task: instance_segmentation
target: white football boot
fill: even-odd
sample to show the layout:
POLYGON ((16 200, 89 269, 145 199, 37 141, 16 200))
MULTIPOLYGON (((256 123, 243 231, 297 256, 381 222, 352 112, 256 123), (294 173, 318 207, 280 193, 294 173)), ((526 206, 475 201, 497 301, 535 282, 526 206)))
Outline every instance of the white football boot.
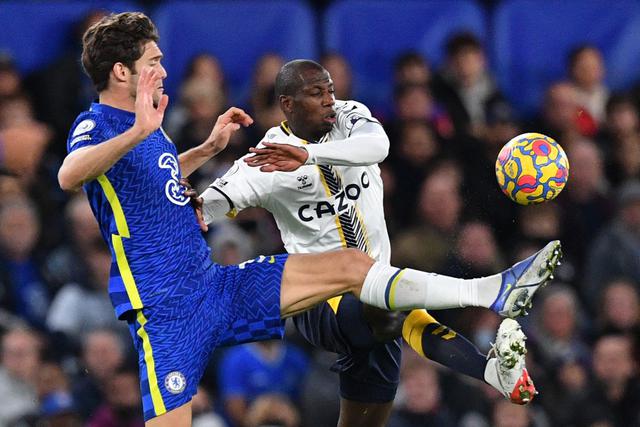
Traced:
POLYGON ((484 375, 486 381, 500 392, 513 403, 524 405, 530 402, 537 393, 534 385, 527 371, 525 364, 526 349, 525 344, 526 337, 522 331, 520 325, 515 320, 507 318, 503 320, 498 330, 495 343, 489 353, 488 360, 484 375))

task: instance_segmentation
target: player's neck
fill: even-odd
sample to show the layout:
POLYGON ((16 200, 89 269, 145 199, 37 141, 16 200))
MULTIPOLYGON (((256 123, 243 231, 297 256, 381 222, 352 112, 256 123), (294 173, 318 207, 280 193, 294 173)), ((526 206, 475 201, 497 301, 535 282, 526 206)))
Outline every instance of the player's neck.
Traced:
POLYGON ((311 142, 318 142, 325 134, 318 135, 314 135, 310 132, 304 132, 304 130, 300 128, 295 126, 291 121, 288 121, 289 128, 290 128, 293 135, 306 141, 311 142))
POLYGON ((113 91, 105 90, 99 93, 99 102, 106 105, 123 110, 131 112, 135 112, 135 100, 127 93, 120 93, 113 91))

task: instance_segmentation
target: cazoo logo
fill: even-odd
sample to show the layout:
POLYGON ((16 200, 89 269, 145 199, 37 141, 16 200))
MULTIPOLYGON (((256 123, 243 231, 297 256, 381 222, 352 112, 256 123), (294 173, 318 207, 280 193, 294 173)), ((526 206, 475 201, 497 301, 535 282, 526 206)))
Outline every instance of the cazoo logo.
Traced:
POLYGON ((306 222, 310 222, 316 218, 320 219, 325 215, 329 215, 333 216, 342 212, 349 208, 348 200, 354 201, 358 200, 363 190, 370 186, 369 176, 364 171, 360 178, 360 185, 356 184, 349 184, 333 197, 333 201, 329 200, 321 200, 314 205, 308 204, 301 205, 298 211, 298 216, 301 221, 306 222))

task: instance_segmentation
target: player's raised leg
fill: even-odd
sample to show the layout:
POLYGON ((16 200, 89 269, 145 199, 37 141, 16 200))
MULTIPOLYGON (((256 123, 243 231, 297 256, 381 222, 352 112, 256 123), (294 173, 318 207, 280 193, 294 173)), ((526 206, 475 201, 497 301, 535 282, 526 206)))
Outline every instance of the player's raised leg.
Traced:
POLYGON ((486 277, 471 279, 461 279, 409 269, 402 269, 373 261, 369 256, 355 249, 348 249, 318 254, 291 255, 285 264, 281 287, 281 311, 283 318, 297 313, 331 297, 348 292, 354 293, 362 301, 370 305, 389 310, 409 310, 417 308, 436 309, 458 308, 470 306, 486 307, 505 317, 515 317, 525 314, 535 292, 553 278, 552 274, 561 257, 560 241, 552 241, 535 254, 501 273, 486 277))

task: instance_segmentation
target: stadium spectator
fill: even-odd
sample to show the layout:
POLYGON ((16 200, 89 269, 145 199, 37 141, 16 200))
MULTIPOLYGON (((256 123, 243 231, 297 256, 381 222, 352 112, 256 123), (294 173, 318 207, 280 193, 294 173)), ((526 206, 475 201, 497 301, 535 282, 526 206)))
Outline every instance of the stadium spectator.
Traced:
POLYGON ((11 56, 3 52, 0 56, 0 100, 13 96, 18 95, 23 92, 23 81, 18 69, 11 56))
POLYGON ((428 86, 427 85, 407 84, 396 86, 394 92, 394 115, 391 121, 385 124, 391 136, 391 140, 395 140, 398 134, 398 130, 403 122, 407 121, 426 120, 436 133, 438 137, 446 140, 454 137, 454 130, 452 121, 447 112, 436 103, 428 86))
POLYGON ((630 337, 621 335, 604 335, 594 343, 593 358, 593 379, 588 383, 584 398, 579 404, 580 409, 574 421, 577 425, 589 425, 596 420, 610 420, 612 425, 616 427, 628 427, 637 426, 640 422, 640 379, 638 375, 638 365, 634 357, 633 341, 630 337))
MULTIPOLYGON (((460 225, 456 238, 454 246, 439 270, 444 274, 456 277, 481 277, 489 275, 491 271, 499 271, 506 265, 497 245, 493 231, 488 224, 477 220, 470 220, 460 225)), ((472 308, 464 312, 456 310, 447 310, 439 311, 438 316, 439 320, 461 334, 470 337, 479 348, 487 352, 490 348, 490 343, 495 340, 495 334, 501 319, 489 311, 472 308)))
MULTIPOLYGON (((283 58, 276 54, 270 53, 262 56, 256 64, 253 76, 253 83, 251 99, 251 109, 255 120, 254 129, 256 133, 255 138, 250 141, 251 147, 262 137, 267 130, 285 120, 285 118, 280 109, 274 91, 274 82, 277 74, 284 63, 283 58)), ((244 153, 240 151, 240 156, 244 153)))
POLYGON ((104 10, 91 10, 82 17, 79 21, 68 27, 69 35, 66 41, 68 48, 51 62, 33 74, 25 81, 25 85, 32 96, 37 117, 43 120, 52 127, 54 140, 58 143, 49 145, 48 155, 55 155, 58 162, 65 156, 65 147, 62 142, 67 135, 69 125, 86 105, 97 97, 89 79, 83 72, 81 65, 78 60, 82 36, 87 28, 107 14, 104 10))
POLYGON ((480 138, 486 133, 487 113, 487 105, 490 101, 503 98, 490 72, 482 43, 477 36, 469 32, 462 32, 451 35, 446 42, 446 57, 443 69, 433 77, 433 93, 436 99, 446 108, 452 119, 455 128, 456 134, 460 136, 470 134, 480 138))
POLYGON ((123 335, 127 333, 126 328, 114 318, 111 302, 108 294, 109 274, 111 267, 111 255, 109 250, 102 240, 98 240, 82 254, 82 263, 87 266, 87 274, 86 279, 80 282, 71 282, 63 286, 56 295, 51 304, 46 321, 48 329, 53 332, 61 332, 74 343, 80 343, 84 335, 95 329, 108 328, 122 331, 123 335))
MULTIPOLYGON (((215 56, 207 53, 201 53, 194 56, 187 65, 185 75, 180 86, 180 92, 184 92, 187 85, 194 81, 200 81, 207 82, 207 86, 212 84, 221 91, 224 99, 228 99, 228 90, 223 70, 219 61, 215 56)), ((177 136, 189 118, 189 114, 184 99, 180 99, 178 103, 172 106, 168 113, 165 128, 169 135, 177 136)))
POLYGON ((585 136, 590 137, 595 135, 597 129, 594 119, 580 105, 576 88, 570 82, 564 81, 560 81, 552 84, 546 89, 541 110, 541 116, 530 126, 538 132, 550 136, 560 143, 566 150, 575 140, 585 136))
POLYGON ((492 420, 491 425, 494 427, 533 427, 539 425, 533 422, 530 407, 527 407, 515 405, 510 405, 505 401, 501 399, 494 400, 492 415, 492 420))
POLYGON ((620 277, 627 277, 635 283, 640 283, 640 260, 637 255, 640 250, 640 181, 631 181, 622 186, 617 196, 618 206, 616 217, 599 233, 590 248, 585 261, 584 288, 584 297, 593 312, 597 312, 600 302, 599 298, 603 286, 611 280, 620 277))
POLYGON ((304 378, 308 371, 308 360, 305 354, 298 349, 288 344, 273 340, 248 344, 229 349, 221 361, 219 368, 220 389, 226 412, 233 424, 237 426, 243 426, 248 413, 248 407, 261 396, 271 394, 279 394, 290 400, 299 404, 304 378))
POLYGON ((296 427, 300 426, 300 417, 296 408, 289 400, 280 395, 264 395, 255 400, 248 409, 245 423, 246 427, 265 427, 269 426, 290 427, 296 427))
POLYGON ((614 214, 614 207, 609 197, 608 183, 604 171, 604 162, 601 151, 593 141, 580 139, 576 141, 566 149, 570 164, 571 185, 567 186, 558 202, 562 207, 562 222, 561 226, 563 245, 567 263, 575 270, 575 281, 588 277, 583 274, 585 266, 584 261, 589 248, 598 234, 614 214))
POLYGON ((607 176, 612 185, 616 187, 627 180, 640 178, 640 116, 637 107, 630 96, 624 95, 612 95, 607 104, 607 119, 598 138, 599 143, 606 155, 606 170, 607 176))
POLYGON ((595 46, 586 44, 579 46, 572 50, 568 57, 568 72, 570 81, 574 86, 576 90, 579 105, 583 107, 598 124, 604 121, 605 117, 605 108, 609 95, 609 90, 603 81, 606 73, 605 66, 600 50, 595 46))
POLYGON ((192 400, 192 406, 193 414, 192 427, 225 427, 224 419, 217 414, 213 412, 213 407, 212 398, 208 390, 200 384, 197 391, 192 400))
POLYGON ((72 393, 78 411, 83 420, 87 420, 105 400, 105 391, 108 381, 115 376, 118 370, 125 360, 124 345, 120 336, 114 331, 103 329, 90 332, 83 339, 80 365, 81 369, 77 376, 72 380, 72 393))
POLYGON ((10 201, 5 201, 0 207, 0 291, 0 306, 16 314, 33 326, 40 327, 44 326, 49 303, 49 291, 41 273, 41 261, 35 250, 40 234, 40 227, 36 207, 26 199, 15 199, 10 201))
POLYGON ((397 87, 407 85, 417 85, 426 86, 431 83, 431 71, 429 65, 423 56, 417 52, 413 51, 407 51, 397 56, 394 62, 394 72, 393 81, 394 87, 397 87))
POLYGON ((83 425, 76 411, 72 397, 69 393, 61 391, 56 391, 43 398, 40 405, 39 425, 45 425, 48 427, 79 427, 83 425))
POLYGON ((455 426, 455 419, 443 398, 437 371, 434 364, 423 360, 415 360, 411 363, 406 363, 402 368, 399 395, 396 402, 397 406, 388 423, 389 427, 424 427, 428 426, 441 427, 455 426))
MULTIPOLYGON (((437 271, 444 263, 457 232, 462 211, 462 203, 459 186, 460 179, 453 178, 444 166, 435 170, 423 181, 420 194, 418 196, 418 211, 419 219, 412 227, 408 227, 398 233, 392 244, 394 250, 392 254, 393 262, 428 271, 437 271)), ((459 168, 452 166, 459 173, 459 168)))
POLYGON ((558 284, 543 291, 540 303, 534 307, 533 316, 534 323, 529 330, 530 340, 534 342, 537 351, 538 361, 542 366, 551 371, 568 362, 588 363, 590 359, 590 352, 584 341, 583 335, 585 326, 580 321, 582 314, 576 293, 569 286, 558 284))
POLYGON ((598 319, 598 328, 601 333, 613 332, 614 333, 625 333, 637 336, 640 334, 640 286, 627 279, 617 279, 610 282, 603 288, 598 319))
POLYGON ((456 277, 481 277, 489 275, 493 271, 499 271, 504 268, 505 263, 496 243, 491 227, 484 222, 472 220, 462 224, 456 241, 455 249, 446 265, 444 269, 447 273, 456 277))
POLYGON ((25 98, 20 95, 0 99, 0 115, 2 119, 0 125, 0 149, 2 153, 0 157, 0 168, 6 173, 10 173, 19 176, 21 180, 28 183, 32 179, 40 164, 42 156, 51 139, 51 133, 47 125, 36 121, 31 117, 29 109, 24 107, 25 98), (13 107, 13 113, 10 112, 13 107))
MULTIPOLYGON (((301 399, 301 416, 304 423, 305 427, 324 427, 328 425, 337 425, 339 417, 340 405, 340 397, 336 390, 339 390, 340 383, 338 373, 327 375, 331 368, 336 363, 336 354, 317 349, 311 353, 309 373, 306 376, 301 399)), ((297 333, 298 340, 303 343, 308 343, 297 333)))
POLYGON ((38 414, 38 401, 37 388, 42 362, 41 356, 43 349, 43 341, 37 333, 31 330, 18 327, 8 331, 2 336, 0 352, 0 425, 7 425, 11 422, 30 414, 38 414))
POLYGON ((91 416, 86 425, 88 427, 143 427, 145 424, 142 416, 141 399, 138 377, 137 372, 127 367, 122 367, 107 379, 105 389, 105 395, 106 403, 99 407, 95 413, 91 416))
POLYGON ((402 224, 407 224, 411 222, 417 206, 416 194, 419 194, 421 184, 439 159, 442 157, 442 147, 433 130, 425 120, 413 120, 402 122, 397 130, 397 136, 390 148, 391 152, 390 159, 386 163, 390 164, 394 178, 404 184, 396 188, 393 197, 394 207, 399 207, 391 214, 402 224))
POLYGON ((344 56, 336 52, 330 52, 321 56, 320 63, 330 74, 334 83, 335 97, 340 100, 347 100, 352 99, 353 76, 350 65, 344 56))
POLYGON ((84 262, 79 262, 83 257, 95 244, 97 240, 102 240, 99 228, 85 194, 77 193, 70 198, 66 205, 64 214, 66 229, 65 235, 68 240, 50 251, 44 262, 45 274, 49 283, 57 290, 65 284, 72 282, 81 282, 86 280, 87 269, 84 262))

